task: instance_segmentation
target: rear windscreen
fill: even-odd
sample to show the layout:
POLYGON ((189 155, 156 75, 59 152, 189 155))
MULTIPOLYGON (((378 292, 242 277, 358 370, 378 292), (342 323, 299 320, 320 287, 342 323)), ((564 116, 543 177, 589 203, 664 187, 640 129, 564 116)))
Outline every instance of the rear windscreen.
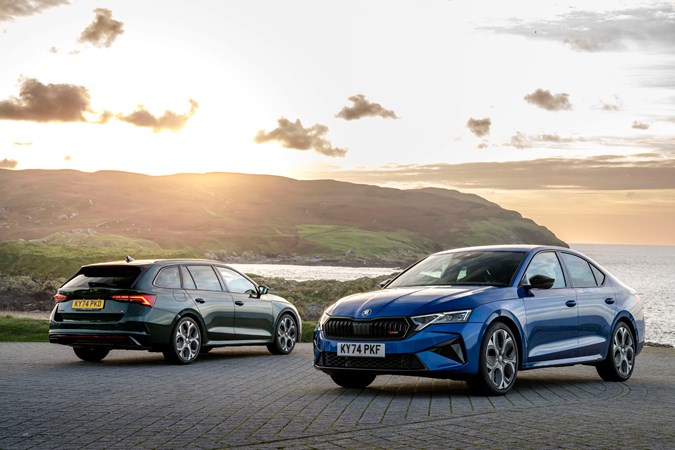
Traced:
POLYGON ((80 270, 77 275, 67 282, 62 288, 67 289, 72 289, 95 288, 100 287, 129 289, 141 273, 141 268, 136 266, 96 266, 94 267, 85 267, 80 270))

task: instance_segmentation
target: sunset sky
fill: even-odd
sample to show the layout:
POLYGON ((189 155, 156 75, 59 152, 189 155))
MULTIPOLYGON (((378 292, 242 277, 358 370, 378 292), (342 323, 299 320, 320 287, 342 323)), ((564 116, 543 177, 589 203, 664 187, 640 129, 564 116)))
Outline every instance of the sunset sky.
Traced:
POLYGON ((569 242, 675 245, 675 9, 674 2, 414 0, 353 1, 87 0, 0 0, 0 169, 32 169, 121 170, 156 175, 189 172, 238 172, 272 174, 304 179, 325 178, 403 188, 434 186, 474 193, 531 218, 569 242))

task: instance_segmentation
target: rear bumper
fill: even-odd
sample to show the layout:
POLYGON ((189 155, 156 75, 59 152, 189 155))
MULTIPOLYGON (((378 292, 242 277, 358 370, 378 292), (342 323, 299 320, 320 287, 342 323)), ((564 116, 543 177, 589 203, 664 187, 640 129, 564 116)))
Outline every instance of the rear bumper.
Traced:
POLYGON ((145 308, 140 310, 146 314, 127 319, 109 321, 101 320, 100 315, 91 320, 84 320, 87 316, 83 316, 77 320, 69 320, 56 307, 53 311, 50 319, 49 342, 76 347, 101 347, 111 349, 129 349, 144 350, 157 349, 168 342, 172 324, 171 320, 173 315, 154 308, 146 311, 145 308))
POLYGON ((111 349, 134 349, 139 350, 156 348, 156 344, 151 341, 149 334, 138 333, 96 331, 88 331, 60 329, 49 331, 49 342, 52 343, 66 345, 74 347, 101 347, 111 349))

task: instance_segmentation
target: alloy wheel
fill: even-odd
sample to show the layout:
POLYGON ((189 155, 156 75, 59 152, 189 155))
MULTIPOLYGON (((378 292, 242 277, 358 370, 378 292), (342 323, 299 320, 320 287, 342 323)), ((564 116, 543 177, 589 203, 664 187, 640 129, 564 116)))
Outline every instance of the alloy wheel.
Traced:
POLYGON ((490 382, 495 388, 500 390, 508 388, 514 382, 517 371, 517 350, 513 338, 507 330, 503 328, 497 328, 490 337, 485 350, 485 361, 487 372, 487 376, 490 382))
POLYGON ((622 377, 628 377, 631 373, 633 367, 635 354, 635 349, 632 334, 625 325, 617 328, 613 338, 613 360, 617 373, 622 377))

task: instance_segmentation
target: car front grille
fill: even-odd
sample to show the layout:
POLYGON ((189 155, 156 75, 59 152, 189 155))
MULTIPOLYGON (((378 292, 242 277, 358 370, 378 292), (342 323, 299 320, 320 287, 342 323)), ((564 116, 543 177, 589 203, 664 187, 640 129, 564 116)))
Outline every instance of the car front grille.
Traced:
POLYGON ((346 318, 330 318, 323 327, 324 335, 330 339, 334 339, 383 340, 399 340, 405 338, 410 329, 410 325, 406 319, 401 318, 363 320, 357 320, 346 318))
POLYGON ((319 355, 318 365, 327 368, 348 368, 372 370, 423 370, 425 367, 415 354, 394 354, 383 357, 351 357, 339 356, 335 353, 323 352, 319 355))

